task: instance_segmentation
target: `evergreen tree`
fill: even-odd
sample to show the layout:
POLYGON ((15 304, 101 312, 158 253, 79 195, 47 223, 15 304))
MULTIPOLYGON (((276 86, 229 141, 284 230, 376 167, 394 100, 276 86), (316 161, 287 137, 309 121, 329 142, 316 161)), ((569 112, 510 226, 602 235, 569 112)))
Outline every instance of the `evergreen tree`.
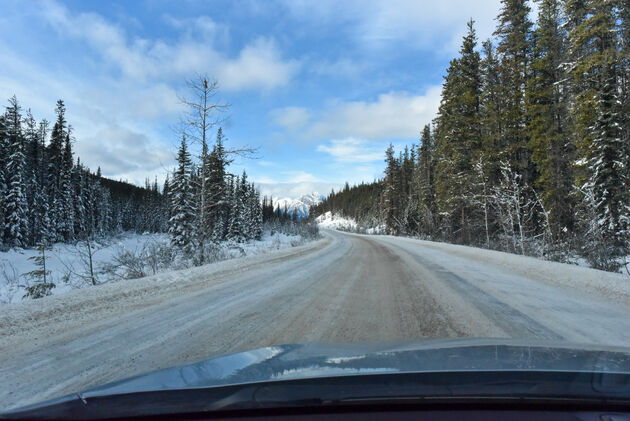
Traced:
POLYGON ((628 162, 627 147, 623 143, 621 106, 617 74, 619 61, 614 36, 614 16, 611 2, 600 0, 595 2, 595 13, 587 21, 594 20, 591 26, 594 30, 594 42, 598 44, 597 49, 589 61, 597 69, 596 120, 590 129, 593 142, 589 162, 591 174, 588 184, 593 190, 597 208, 598 224, 602 232, 602 236, 607 246, 611 248, 610 253, 612 257, 625 255, 628 251, 628 229, 630 222, 630 215, 627 170, 624 165, 628 162))
POLYGON ((397 233, 400 229, 397 218, 399 207, 399 193, 398 188, 399 184, 399 163, 394 156, 394 149, 391 143, 386 152, 386 156, 385 160, 386 164, 383 192, 381 202, 381 207, 383 214, 383 219, 387 230, 391 233, 397 233))
POLYGON ((229 230, 228 238, 237 242, 243 242, 246 238, 246 222, 245 195, 246 191, 244 186, 246 185, 246 178, 244 182, 242 178, 247 176, 243 172, 243 177, 236 177, 234 185, 232 188, 232 203, 230 211, 229 230))
POLYGON ((26 293, 23 298, 31 298, 36 299, 51 295, 56 285, 50 280, 50 270, 47 269, 46 262, 47 261, 46 254, 46 244, 41 241, 38 245, 39 254, 29 258, 29 260, 33 260, 37 268, 26 275, 35 282, 34 283, 26 287, 26 293))
POLYGON ((4 115, 0 114, 0 245, 4 243, 5 209, 5 202, 8 186, 8 182, 7 180, 8 176, 7 167, 10 147, 9 146, 9 142, 6 130, 6 123, 4 115))
POLYGON ((433 141, 430 127, 427 123, 423 130, 418 155, 418 161, 416 173, 416 182, 418 186, 418 213, 420 217, 422 230, 421 233, 429 236, 433 235, 435 227, 436 210, 435 191, 435 173, 434 150, 433 141))
POLYGON ((227 234, 228 226, 226 206, 227 206, 226 200, 227 192, 226 178, 227 174, 226 169, 231 162, 228 158, 224 145, 224 137, 222 128, 218 128, 216 140, 211 153, 209 154, 207 187, 208 191, 207 206, 207 210, 208 220, 206 229, 211 233, 214 241, 219 241, 225 238, 227 234))
POLYGON ((185 134, 182 138, 177 157, 178 166, 173 176, 172 183, 170 187, 171 207, 171 217, 169 221, 169 231, 172 235, 171 240, 172 244, 182 248, 186 255, 191 255, 193 250, 195 237, 194 232, 195 210, 192 181, 192 164, 186 141, 185 134))
POLYGON ((567 37, 560 20, 561 6, 559 0, 541 0, 537 25, 534 35, 535 44, 532 65, 532 76, 528 82, 527 90, 529 143, 533 161, 537 166, 539 175, 536 184, 541 193, 543 204, 549 214, 552 230, 556 236, 567 229, 573 230, 574 207, 571 194, 574 183, 571 167, 573 149, 568 133, 567 121, 568 107, 566 76, 562 64, 566 51, 565 41, 567 37))
POLYGON ((65 119, 65 106, 62 100, 58 100, 56 109, 57 119, 52 129, 50 141, 46 150, 47 166, 46 182, 47 186, 47 194, 49 202, 50 215, 52 223, 50 233, 55 240, 59 240, 63 238, 61 231, 57 225, 63 223, 63 201, 61 193, 61 177, 63 165, 63 151, 64 141, 67 136, 67 123, 65 119))
POLYGON ((6 111, 6 131, 9 148, 6 170, 7 185, 5 198, 3 202, 4 210, 4 241, 11 246, 25 247, 28 243, 29 222, 26 193, 26 185, 25 181, 26 165, 24 151, 24 143, 20 107, 15 96, 9 100, 9 106, 6 111))
POLYGON ((502 92, 504 103, 501 116, 502 122, 502 136, 500 140, 500 148, 505 158, 520 175, 523 183, 531 185, 536 176, 535 169, 531 161, 526 130, 525 89, 530 72, 532 43, 531 39, 532 25, 528 17, 530 10, 527 0, 502 0, 502 8, 498 18, 499 25, 494 34, 498 37, 498 44, 497 49, 501 71, 502 92))
POLYGON ((59 179, 59 195, 56 208, 56 217, 60 218, 57 222, 57 229, 58 239, 62 241, 67 242, 74 239, 74 234, 75 218, 73 198, 74 194, 72 182, 73 160, 73 156, 71 147, 70 130, 68 129, 64 142, 64 146, 62 156, 59 179))
POLYGON ((504 135, 502 118, 505 100, 503 90, 501 69, 492 42, 488 40, 483 43, 483 57, 480 62, 481 80, 481 102, 480 106, 482 139, 483 166, 481 169, 490 184, 496 184, 500 178, 500 170, 499 165, 502 141, 504 135))
POLYGON ((449 216, 450 229, 459 233, 460 241, 470 242, 472 237, 471 229, 475 215, 471 203, 470 187, 474 176, 473 164, 481 149, 481 89, 480 56, 476 50, 476 36, 472 19, 468 24, 468 32, 463 40, 460 58, 452 61, 446 79, 437 121, 436 137, 437 151, 440 157, 440 162, 437 168, 439 181, 437 192, 440 212, 449 216), (448 174, 448 178, 441 176, 448 174))

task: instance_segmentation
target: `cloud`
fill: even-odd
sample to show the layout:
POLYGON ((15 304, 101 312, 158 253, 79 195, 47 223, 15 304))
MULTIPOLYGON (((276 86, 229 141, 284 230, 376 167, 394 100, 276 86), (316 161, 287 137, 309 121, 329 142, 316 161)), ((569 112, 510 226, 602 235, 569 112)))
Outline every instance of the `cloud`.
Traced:
POLYGON ((424 95, 411 95, 405 92, 391 92, 379 95, 375 102, 359 101, 336 103, 332 104, 323 114, 308 130, 309 136, 319 138, 344 138, 381 139, 404 138, 416 138, 422 126, 430 122, 436 114, 440 100, 441 86, 433 86, 428 89, 424 95))
POLYGON ((347 139, 331 140, 329 145, 322 144, 317 146, 316 151, 327 153, 333 157, 335 161, 343 163, 367 163, 382 160, 383 158, 383 152, 380 147, 368 144, 365 140, 353 138, 345 138, 347 139))
POLYGON ((338 190, 343 186, 343 183, 317 182, 301 182, 297 183, 284 182, 272 182, 271 180, 263 181, 256 183, 262 195, 275 198, 298 198, 304 195, 309 194, 314 192, 326 195, 333 189, 338 190))
POLYGON ((100 165, 103 175, 112 177, 127 179, 139 183, 149 174, 162 171, 166 166, 171 166, 175 160, 172 152, 151 141, 146 135, 121 126, 115 126, 99 130, 91 137, 86 138, 76 144, 75 148, 82 161, 94 170, 100 165))
POLYGON ((306 108, 293 106, 274 110, 270 113, 275 123, 291 131, 295 131, 304 127, 307 123, 310 117, 310 112, 306 108))
POLYGON ((260 88, 264 90, 270 90, 287 84, 299 67, 299 62, 295 60, 282 61, 280 54, 274 41, 267 38, 258 38, 242 50, 237 58, 232 60, 225 60, 219 66, 217 76, 221 83, 222 88, 229 90, 260 88))
POLYGON ((292 171, 284 171, 280 173, 285 175, 287 179, 291 182, 299 183, 310 182, 317 182, 322 181, 312 174, 301 170, 296 170, 292 171))
POLYGON ((480 40, 491 36, 496 24, 494 20, 500 9, 500 0, 444 0, 431 2, 412 0, 350 0, 342 2, 331 0, 321 0, 314 2, 299 0, 281 0, 289 12, 295 18, 318 27, 329 25, 342 25, 359 46, 370 49, 379 48, 388 48, 394 43, 400 48, 401 42, 412 47, 451 54, 458 49, 467 21, 472 17, 477 23, 477 29, 480 40))
POLYGON ((266 91, 288 84, 301 66, 298 60, 284 60, 276 44, 273 39, 260 37, 245 45, 235 57, 230 57, 216 48, 215 41, 219 26, 208 17, 196 18, 190 26, 176 19, 166 18, 171 26, 188 28, 177 40, 170 42, 159 39, 147 39, 136 37, 131 39, 123 29, 94 13, 71 14, 65 7, 51 0, 44 2, 41 12, 45 18, 61 35, 85 41, 108 62, 116 67, 127 77, 141 81, 152 80, 170 80, 188 76, 192 73, 211 74, 219 79, 222 89, 233 91, 258 89, 266 91))
POLYGON ((334 61, 324 61, 314 60, 313 63, 309 63, 309 70, 313 71, 315 74, 325 76, 336 78, 346 78, 358 76, 366 65, 360 64, 355 61, 345 58, 334 61))

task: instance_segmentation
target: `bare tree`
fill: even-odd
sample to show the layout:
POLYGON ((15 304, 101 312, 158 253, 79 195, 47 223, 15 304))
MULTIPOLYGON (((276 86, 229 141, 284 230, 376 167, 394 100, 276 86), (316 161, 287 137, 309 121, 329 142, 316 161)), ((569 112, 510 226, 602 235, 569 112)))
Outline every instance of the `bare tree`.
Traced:
MULTIPOLYGON (((97 285, 99 282, 95 272, 94 257, 103 247, 98 245, 95 247, 88 235, 85 240, 77 242, 74 247, 74 253, 78 258, 81 266, 78 270, 72 263, 65 261, 60 257, 58 259, 65 268, 67 273, 93 285, 97 285)), ((79 285, 75 285, 72 287, 80 287, 79 285)))
MULTIPOLYGON (((196 233, 197 239, 197 263, 202 264, 205 260, 205 243, 209 235, 206 224, 209 215, 215 208, 223 205, 221 197, 213 197, 218 189, 213 189, 209 186, 210 156, 208 142, 211 131, 225 120, 225 113, 230 106, 226 103, 217 101, 218 89, 218 81, 210 80, 207 75, 198 75, 196 79, 188 81, 188 87, 191 94, 191 98, 179 97, 182 104, 186 106, 187 110, 184 116, 182 125, 187 136, 192 142, 200 145, 200 155, 198 156, 200 164, 200 172, 197 203, 198 208, 196 233)), ((225 149, 223 152, 226 157, 234 156, 253 157, 257 150, 253 148, 246 147, 237 149, 225 149)), ((225 163, 232 162, 228 158, 225 163)))

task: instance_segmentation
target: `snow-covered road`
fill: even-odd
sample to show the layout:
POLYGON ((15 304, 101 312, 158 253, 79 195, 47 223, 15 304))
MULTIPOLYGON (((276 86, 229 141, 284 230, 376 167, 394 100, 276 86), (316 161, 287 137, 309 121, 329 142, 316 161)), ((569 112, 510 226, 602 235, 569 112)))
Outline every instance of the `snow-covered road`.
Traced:
POLYGON ((365 236, 326 231, 323 240, 294 248, 126 282, 99 286, 29 302, 0 306, 0 409, 24 405, 160 368, 192 362, 221 354, 276 344, 314 341, 329 342, 383 341, 470 336, 562 340, 630 346, 630 289, 626 277, 594 270, 479 249, 385 236, 365 236))

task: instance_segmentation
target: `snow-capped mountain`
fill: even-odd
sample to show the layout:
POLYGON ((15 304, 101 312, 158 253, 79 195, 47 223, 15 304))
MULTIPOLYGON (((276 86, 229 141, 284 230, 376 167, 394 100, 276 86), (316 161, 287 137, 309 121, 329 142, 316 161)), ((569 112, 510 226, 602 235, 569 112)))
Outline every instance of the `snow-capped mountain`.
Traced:
POLYGON ((296 212, 298 219, 303 219, 308 218, 310 207, 319 203, 326 197, 316 192, 312 192, 297 199, 286 198, 280 199, 274 199, 274 208, 280 208, 281 212, 284 212, 285 206, 289 214, 296 212))

